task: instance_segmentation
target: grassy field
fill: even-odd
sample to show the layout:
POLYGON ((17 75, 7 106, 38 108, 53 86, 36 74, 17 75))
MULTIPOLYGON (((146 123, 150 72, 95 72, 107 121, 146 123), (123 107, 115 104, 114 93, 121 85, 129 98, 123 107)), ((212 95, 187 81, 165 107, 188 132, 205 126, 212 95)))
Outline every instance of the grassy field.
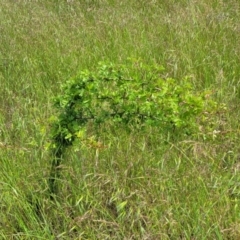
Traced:
POLYGON ((240 239, 240 134, 239 129, 240 101, 240 4, 238 0, 220 1, 197 0, 193 1, 181 0, 123 1, 107 0, 21 0, 17 1, 0 0, 0 180, 0 239, 109 239, 130 240, 187 239, 191 240, 206 239, 240 239), (156 129, 150 128, 140 132, 129 132, 117 128, 105 126, 100 130, 100 141, 106 147, 101 149, 90 147, 77 152, 70 149, 61 167, 60 191, 56 200, 52 202, 48 193, 48 180, 51 164, 51 157, 47 147, 49 140, 49 119, 56 113, 52 99, 62 90, 59 86, 83 68, 94 69, 99 61, 110 61, 114 63, 126 63, 129 57, 143 60, 147 64, 156 63, 164 66, 169 77, 182 78, 186 75, 190 76, 195 87, 198 91, 209 89, 212 98, 220 104, 225 104, 227 110, 216 113, 213 124, 206 132, 205 139, 201 134, 167 141, 156 129))

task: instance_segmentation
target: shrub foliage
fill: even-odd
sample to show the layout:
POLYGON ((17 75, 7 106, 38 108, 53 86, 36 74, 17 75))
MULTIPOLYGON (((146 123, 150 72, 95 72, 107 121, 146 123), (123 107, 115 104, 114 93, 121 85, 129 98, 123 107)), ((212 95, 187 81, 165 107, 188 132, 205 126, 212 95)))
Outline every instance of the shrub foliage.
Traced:
MULTIPOLYGON (((100 63, 95 71, 84 70, 66 82, 63 87, 63 93, 54 100, 59 113, 53 124, 52 132, 53 146, 55 157, 52 167, 52 172, 60 163, 64 149, 73 144, 74 140, 81 137, 85 130, 87 123, 91 121, 97 126, 109 120, 116 124, 141 128, 149 125, 158 127, 161 131, 174 134, 177 131, 183 134, 190 134, 195 133, 198 129, 197 122, 198 116, 205 112, 207 106, 204 92, 200 93, 195 91, 190 79, 186 78, 178 80, 164 76, 164 70, 162 66, 154 65, 149 66, 137 61, 129 65, 119 65, 100 63)), ((56 177, 55 174, 51 181, 56 177)))

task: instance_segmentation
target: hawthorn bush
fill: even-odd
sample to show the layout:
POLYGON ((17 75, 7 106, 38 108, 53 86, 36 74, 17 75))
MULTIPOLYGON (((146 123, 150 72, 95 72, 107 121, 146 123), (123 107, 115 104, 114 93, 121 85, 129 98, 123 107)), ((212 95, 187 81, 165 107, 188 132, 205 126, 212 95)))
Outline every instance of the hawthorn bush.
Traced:
POLYGON ((100 63, 95 71, 84 70, 66 82, 63 86, 63 93, 54 100, 59 114, 55 119, 52 125, 52 147, 54 150, 54 159, 52 163, 52 173, 50 179, 51 191, 54 192, 54 180, 58 175, 56 169, 59 165, 64 151, 68 146, 71 146, 76 138, 81 138, 86 130, 88 122, 92 122, 97 128, 102 123, 109 121, 124 127, 132 127, 140 129, 147 126, 154 126, 159 128, 162 132, 170 134, 196 134, 199 130, 199 118, 203 119, 204 114, 212 107, 216 105, 214 101, 207 99, 205 92, 197 92, 188 77, 179 80, 167 77, 164 77, 164 67, 156 65, 146 65, 140 62, 134 62, 129 65, 119 65, 100 63))

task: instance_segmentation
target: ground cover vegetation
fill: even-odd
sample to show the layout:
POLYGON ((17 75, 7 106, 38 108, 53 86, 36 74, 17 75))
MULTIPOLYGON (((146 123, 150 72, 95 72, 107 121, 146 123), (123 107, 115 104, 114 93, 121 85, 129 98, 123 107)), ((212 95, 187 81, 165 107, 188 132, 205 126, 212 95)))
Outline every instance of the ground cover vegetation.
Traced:
POLYGON ((66 0, 18 1, 2 0, 0 6, 0 207, 0 239, 240 239, 240 187, 239 109, 240 87, 240 47, 238 43, 240 36, 240 4, 238 0, 220 1, 197 0, 193 1, 134 1, 94 0, 82 1, 66 0), (64 146, 64 151, 58 152, 60 146, 64 146))

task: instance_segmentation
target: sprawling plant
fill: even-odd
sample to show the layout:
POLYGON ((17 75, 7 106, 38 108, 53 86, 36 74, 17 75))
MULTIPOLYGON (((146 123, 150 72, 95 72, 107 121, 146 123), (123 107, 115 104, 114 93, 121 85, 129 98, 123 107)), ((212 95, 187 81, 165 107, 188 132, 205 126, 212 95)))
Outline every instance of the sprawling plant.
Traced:
POLYGON ((56 98, 55 105, 58 109, 59 114, 53 124, 52 135, 54 154, 54 159, 52 163, 52 172, 50 180, 51 191, 54 191, 54 179, 59 176, 56 170, 60 163, 64 151, 68 146, 72 145, 75 139, 82 135, 90 121, 97 126, 109 120, 117 124, 121 124, 124 126, 134 126, 140 128, 149 125, 159 127, 163 132, 167 131, 174 134, 174 130, 186 134, 194 133, 197 128, 197 117, 205 111, 205 100, 204 93, 199 94, 195 91, 191 82, 188 78, 177 80, 172 78, 164 77, 162 66, 148 66, 137 62, 128 66, 100 63, 95 71, 82 71, 73 78, 67 81, 63 88, 63 94, 56 98))

